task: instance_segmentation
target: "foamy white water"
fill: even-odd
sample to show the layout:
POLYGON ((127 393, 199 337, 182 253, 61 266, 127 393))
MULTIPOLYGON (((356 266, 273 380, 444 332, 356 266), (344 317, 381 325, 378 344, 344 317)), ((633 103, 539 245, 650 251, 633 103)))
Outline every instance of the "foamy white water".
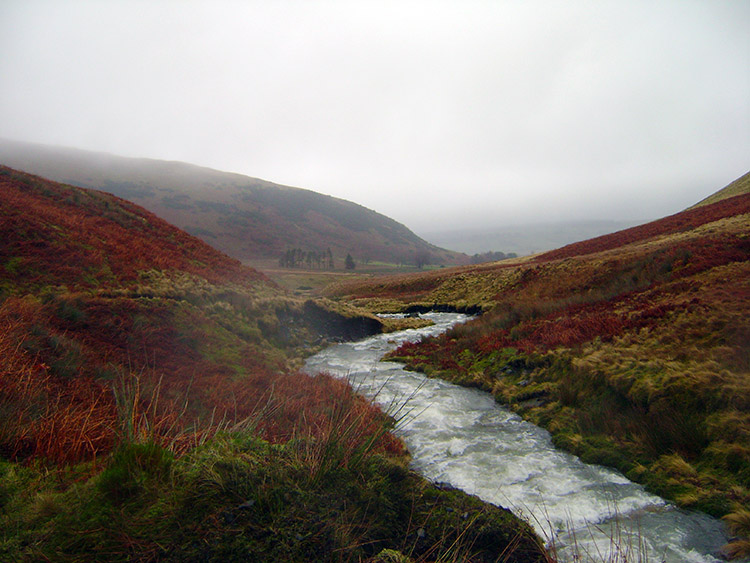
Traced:
POLYGON ((412 467, 429 480, 448 484, 495 504, 507 507, 530 522, 557 552, 560 561, 675 562, 718 562, 718 550, 728 541, 723 524, 707 515, 680 510, 611 469, 583 463, 578 458, 554 448, 548 432, 525 421, 494 401, 490 394, 403 370, 402 364, 380 361, 383 355, 405 340, 416 341, 425 336, 438 334, 467 319, 465 315, 450 313, 430 313, 422 315, 436 323, 430 327, 374 336, 358 342, 334 345, 307 360, 305 370, 309 373, 326 372, 349 380, 355 389, 372 399, 400 421, 396 433, 403 438, 413 457, 412 467))

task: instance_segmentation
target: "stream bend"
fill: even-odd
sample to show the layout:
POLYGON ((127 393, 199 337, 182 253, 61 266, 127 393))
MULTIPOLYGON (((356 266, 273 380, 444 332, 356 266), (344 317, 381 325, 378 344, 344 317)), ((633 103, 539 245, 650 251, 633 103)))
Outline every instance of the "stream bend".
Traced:
POLYGON ((491 503, 503 506, 530 522, 562 561, 642 561, 675 563, 692 562, 719 562, 719 549, 728 541, 723 523, 706 515, 678 509, 612 469, 584 463, 574 456, 555 448, 547 431, 523 420, 508 409, 496 403, 490 394, 404 370, 401 364, 379 360, 403 341, 417 341, 428 335, 436 335, 470 318, 458 313, 427 313, 422 316, 435 322, 432 326, 373 336, 357 342, 334 345, 309 358, 304 366, 307 373, 327 372, 335 376, 348 379, 354 388, 377 403, 398 420, 396 432, 405 442, 412 456, 412 468, 432 482, 446 483, 491 503))

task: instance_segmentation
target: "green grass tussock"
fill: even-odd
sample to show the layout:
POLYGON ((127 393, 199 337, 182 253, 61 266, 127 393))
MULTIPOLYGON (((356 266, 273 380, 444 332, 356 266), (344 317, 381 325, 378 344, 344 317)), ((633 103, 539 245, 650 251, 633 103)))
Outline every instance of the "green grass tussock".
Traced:
POLYGON ((531 529, 504 510, 483 503, 459 491, 436 489, 405 468, 402 462, 379 455, 366 456, 355 463, 319 463, 317 471, 310 471, 308 446, 303 439, 272 445, 248 432, 222 434, 179 458, 152 442, 122 444, 109 459, 104 470, 92 478, 60 484, 59 476, 11 464, 0 465, 0 478, 3 506, 0 551, 4 560, 109 561, 357 561, 400 556, 409 561, 464 560, 547 561, 531 529))

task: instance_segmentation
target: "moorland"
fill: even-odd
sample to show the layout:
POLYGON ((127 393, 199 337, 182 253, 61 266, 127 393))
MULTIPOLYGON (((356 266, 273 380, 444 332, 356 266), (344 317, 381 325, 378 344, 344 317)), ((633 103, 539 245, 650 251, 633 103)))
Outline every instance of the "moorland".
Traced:
POLYGON ((394 422, 340 381, 324 375, 309 377, 299 371, 303 358, 328 344, 416 323, 381 319, 373 313, 451 310, 475 313, 478 318, 439 337, 401 346, 391 356, 428 375, 486 390, 525 418, 550 430, 557 445, 591 462, 612 466, 678 505, 726 518, 738 535, 729 553, 750 555, 750 271, 750 174, 693 207, 663 219, 540 254, 478 265, 428 268, 408 274, 390 275, 423 249, 444 266, 467 263, 467 256, 444 251, 360 209, 279 186, 224 184, 204 169, 147 161, 145 170, 161 169, 160 185, 116 159, 81 168, 90 155, 55 154, 55 174, 78 172, 78 188, 8 168, 0 168, 0 412, 4 422, 0 431, 0 555, 11 560, 196 560, 461 561, 551 561, 532 529, 504 510, 457 491, 433 487, 408 469, 408 453, 391 432, 394 422), (292 232, 300 224, 336 254, 336 268, 280 268, 277 259, 297 243, 275 235, 292 232), (267 207, 241 211, 242 225, 231 208, 243 192, 265 195, 267 207), (354 252, 358 269, 345 270, 343 256, 354 252), (290 193, 303 203, 288 206, 290 193))
POLYGON ((394 422, 341 381, 325 375, 311 377, 298 371, 302 357, 332 341, 357 338, 389 328, 372 315, 332 301, 293 296, 266 277, 136 205, 106 193, 60 184, 4 167, 0 171, 0 478, 0 559, 7 561, 394 561, 472 558, 476 560, 546 561, 546 553, 529 526, 502 508, 488 505, 460 491, 436 488, 408 469, 408 453, 390 431, 394 422))
POLYGON ((440 308, 480 313, 477 319, 438 337, 403 345, 390 356, 427 375, 486 390, 528 420, 549 429, 556 444, 589 462, 611 466, 681 506, 725 518, 739 535, 733 553, 750 554, 750 307, 750 173, 691 208, 659 220, 521 259, 419 274, 350 282, 329 287, 327 295, 366 310, 416 311, 440 308))

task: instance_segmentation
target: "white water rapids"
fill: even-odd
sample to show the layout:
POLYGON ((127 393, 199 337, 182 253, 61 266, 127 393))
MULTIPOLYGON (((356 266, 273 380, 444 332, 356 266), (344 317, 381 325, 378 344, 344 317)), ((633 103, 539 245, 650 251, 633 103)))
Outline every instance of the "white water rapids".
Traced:
POLYGON ((305 370, 309 373, 327 372, 335 376, 348 378, 354 388, 372 399, 399 421, 396 432, 405 442, 413 458, 412 467, 427 479, 459 488, 488 502, 506 507, 529 522, 556 552, 560 561, 633 562, 715 562, 720 547, 728 541, 722 523, 703 514, 683 511, 649 493, 614 470, 584 463, 574 456, 554 448, 548 432, 525 421, 494 401, 491 395, 404 370, 401 364, 380 361, 383 355, 405 340, 416 341, 424 336, 438 334, 469 317, 450 313, 432 313, 423 315, 436 323, 429 327, 373 336, 358 342, 333 345, 307 360, 305 370))

